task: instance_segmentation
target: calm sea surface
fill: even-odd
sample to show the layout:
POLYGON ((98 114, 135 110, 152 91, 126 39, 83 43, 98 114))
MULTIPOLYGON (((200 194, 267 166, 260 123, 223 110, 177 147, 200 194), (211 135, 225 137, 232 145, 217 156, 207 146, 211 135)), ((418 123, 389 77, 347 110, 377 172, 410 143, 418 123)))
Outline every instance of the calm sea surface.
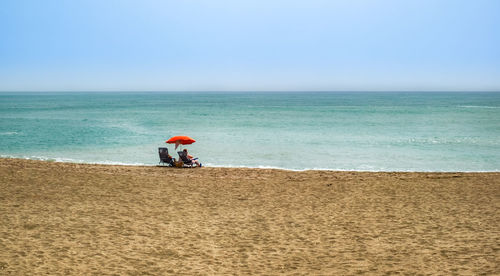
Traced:
MULTIPOLYGON (((60 161, 113 164, 141 164, 154 165, 158 163, 157 148, 167 145, 163 142, 173 135, 189 135, 198 141, 194 145, 185 146, 207 166, 242 167, 273 167, 297 170, 312 169, 379 171, 500 171, 500 93, 382 93, 378 92, 326 93, 193 93, 4 93, 0 94, 0 156, 60 161)), ((167 147, 175 155, 172 144, 167 147)))

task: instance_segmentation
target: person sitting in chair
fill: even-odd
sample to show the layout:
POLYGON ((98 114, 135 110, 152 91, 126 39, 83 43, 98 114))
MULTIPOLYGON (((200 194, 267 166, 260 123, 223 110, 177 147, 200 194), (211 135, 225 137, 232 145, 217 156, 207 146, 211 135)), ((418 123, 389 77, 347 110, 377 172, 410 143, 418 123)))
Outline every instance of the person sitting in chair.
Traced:
POLYGON ((194 158, 193 156, 188 153, 187 149, 183 149, 183 150, 188 158, 192 160, 192 162, 194 162, 198 167, 202 167, 202 165, 199 161, 198 158, 194 158))

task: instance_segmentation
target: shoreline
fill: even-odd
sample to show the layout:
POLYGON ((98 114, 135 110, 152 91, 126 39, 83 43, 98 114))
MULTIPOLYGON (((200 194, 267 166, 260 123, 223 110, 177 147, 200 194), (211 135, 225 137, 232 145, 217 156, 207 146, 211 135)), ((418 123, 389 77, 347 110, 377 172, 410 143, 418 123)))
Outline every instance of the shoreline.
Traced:
MULTIPOLYGON (((384 170, 357 170, 339 169, 321 168, 291 169, 278 167, 266 166, 255 167, 249 166, 228 166, 207 164, 209 165, 204 165, 204 168, 216 168, 239 169, 276 170, 295 172, 321 171, 332 172, 344 172, 389 173, 500 173, 500 169, 493 171, 450 171, 445 170, 441 171, 427 171, 423 170, 419 171, 418 170, 410 171, 396 170, 392 171, 384 170)), ((116 166, 148 167, 167 167, 157 164, 147 164, 139 163, 141 164, 112 162, 107 163, 105 162, 86 162, 78 160, 60 160, 48 158, 43 158, 37 159, 6 156, 0 156, 0 159, 8 159, 19 160, 36 161, 52 163, 66 163, 70 164, 93 165, 116 166)))
POLYGON ((297 172, 269 169, 222 168, 172 169, 153 166, 134 166, 64 163, 0 158, 0 274, 48 274, 52 275, 111 274, 161 274, 165 275, 194 274, 236 274, 241 275, 274 274, 347 275, 356 274, 496 274, 498 266, 498 242, 500 235, 500 173, 470 173, 307 171, 297 172))

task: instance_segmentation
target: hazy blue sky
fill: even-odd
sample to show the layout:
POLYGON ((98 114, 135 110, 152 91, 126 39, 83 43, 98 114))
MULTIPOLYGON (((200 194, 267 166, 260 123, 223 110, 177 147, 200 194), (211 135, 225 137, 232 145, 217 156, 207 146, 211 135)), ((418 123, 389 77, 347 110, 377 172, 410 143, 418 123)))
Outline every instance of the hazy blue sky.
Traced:
POLYGON ((90 0, 44 1, 2 0, 0 4, 0 91, 15 90, 500 90, 500 0, 494 0, 403 0, 347 0, 343 1, 323 0, 294 1, 290 0, 232 0, 166 1, 142 0, 132 1, 90 0))

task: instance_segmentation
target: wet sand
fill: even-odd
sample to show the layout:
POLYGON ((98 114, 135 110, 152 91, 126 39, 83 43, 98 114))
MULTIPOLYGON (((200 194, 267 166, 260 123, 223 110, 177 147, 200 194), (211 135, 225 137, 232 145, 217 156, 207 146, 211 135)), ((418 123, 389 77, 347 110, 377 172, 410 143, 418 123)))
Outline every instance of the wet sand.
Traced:
POLYGON ((297 172, 277 170, 212 168, 188 169, 60 163, 0 158, 0 275, 228 275, 339 275, 366 274, 477 275, 500 274, 500 173, 386 173, 317 171, 297 172))

